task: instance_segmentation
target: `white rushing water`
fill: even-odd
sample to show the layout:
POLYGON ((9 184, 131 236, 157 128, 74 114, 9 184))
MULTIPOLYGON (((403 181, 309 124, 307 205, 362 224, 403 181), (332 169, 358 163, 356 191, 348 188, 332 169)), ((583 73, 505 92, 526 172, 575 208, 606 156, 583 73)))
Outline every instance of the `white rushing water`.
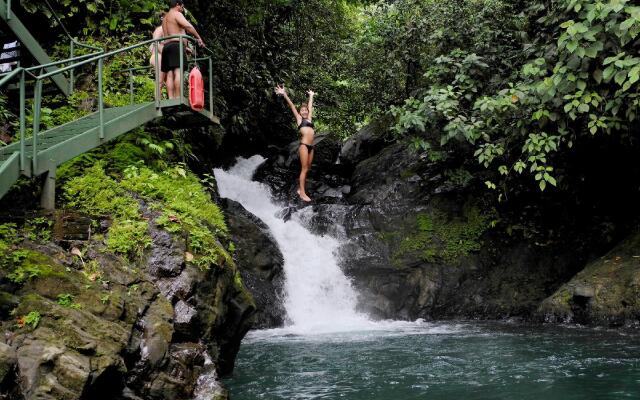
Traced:
POLYGON ((357 295, 349 280, 340 269, 335 254, 339 244, 334 237, 313 235, 303 224, 300 215, 295 214, 286 222, 279 215, 285 206, 274 203, 268 186, 251 180, 255 170, 265 160, 260 156, 254 156, 248 159, 238 159, 238 163, 227 171, 218 169, 214 171, 221 196, 239 202, 250 212, 262 220, 270 229, 284 257, 285 287, 285 307, 287 314, 287 332, 301 334, 310 334, 371 329, 374 324, 367 316, 356 311, 357 295))

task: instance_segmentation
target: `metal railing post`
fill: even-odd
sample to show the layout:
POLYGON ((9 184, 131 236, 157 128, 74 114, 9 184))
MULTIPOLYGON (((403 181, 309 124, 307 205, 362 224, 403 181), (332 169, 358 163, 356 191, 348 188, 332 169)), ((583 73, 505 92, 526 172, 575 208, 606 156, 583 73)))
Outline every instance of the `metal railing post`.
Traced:
POLYGON ((130 99, 130 104, 133 105, 134 103, 134 84, 133 69, 130 68, 129 71, 129 79, 130 99))
POLYGON ((183 102, 184 94, 183 90, 184 70, 184 45, 183 38, 181 37, 179 42, 180 66, 180 87, 179 85, 180 93, 179 100, 181 105, 183 102))
MULTIPOLYGON (((74 69, 71 69, 70 71, 69 86, 70 84, 69 93, 70 95, 73 91, 74 87, 74 80, 75 76, 74 75, 74 69)), ((71 40, 70 45, 70 59, 73 59, 75 55, 75 44, 73 40, 71 40)))
POLYGON ((32 175, 36 174, 38 164, 37 163, 37 136, 39 132, 40 126, 41 101, 42 97, 42 92, 43 80, 37 79, 35 90, 34 98, 33 113, 33 135, 32 142, 33 140, 32 159, 32 175))
POLYGON ((158 42, 154 42, 155 64, 154 71, 156 88, 155 93, 155 97, 156 109, 160 109, 160 101, 162 94, 162 89, 160 79, 160 70, 161 66, 157 64, 159 61, 159 56, 158 52, 159 48, 158 42))
POLYGON ((103 80, 102 76, 103 72, 103 58, 98 59, 98 97, 99 119, 99 134, 100 140, 104 140, 104 115, 103 92, 103 80))
POLYGON ((26 137, 26 122, 25 110, 26 106, 25 85, 25 71, 23 70, 20 77, 19 97, 20 107, 19 125, 20 135, 20 169, 23 173, 26 169, 26 137))
POLYGON ((213 65, 211 57, 210 56, 208 60, 209 89, 209 107, 211 115, 213 116, 213 65))

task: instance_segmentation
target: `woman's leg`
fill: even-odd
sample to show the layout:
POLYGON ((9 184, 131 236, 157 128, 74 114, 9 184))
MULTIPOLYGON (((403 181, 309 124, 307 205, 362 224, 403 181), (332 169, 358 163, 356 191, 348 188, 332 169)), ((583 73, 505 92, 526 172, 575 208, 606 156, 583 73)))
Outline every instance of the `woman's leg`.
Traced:
POLYGON ((312 169, 311 168, 312 163, 314 155, 314 149, 312 149, 309 153, 307 167, 308 170, 312 169))
POLYGON ((299 154, 301 165, 301 170, 299 178, 299 188, 297 192, 303 201, 310 202, 311 200, 307 195, 305 189, 306 177, 308 170, 308 164, 309 154, 308 150, 306 146, 300 143, 299 150, 299 154))

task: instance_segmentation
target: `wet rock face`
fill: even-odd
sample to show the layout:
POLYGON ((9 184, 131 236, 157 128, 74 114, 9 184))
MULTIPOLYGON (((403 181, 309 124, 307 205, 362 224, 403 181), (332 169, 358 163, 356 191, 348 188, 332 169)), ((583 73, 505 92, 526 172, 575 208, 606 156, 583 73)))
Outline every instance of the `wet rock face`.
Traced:
POLYGON ((365 127, 357 134, 348 139, 340 149, 339 159, 340 163, 351 169, 361 162, 374 156, 384 149, 388 145, 385 136, 393 122, 390 117, 378 120, 365 127))
POLYGON ((26 255, 22 263, 40 272, 19 284, 13 282, 6 271, 0 271, 0 309, 14 310, 15 316, 4 312, 0 322, 4 335, 0 340, 0 393, 11 399, 27 398, 50 399, 192 399, 199 375, 206 369, 215 368, 218 377, 231 372, 240 341, 252 324, 255 305, 245 288, 236 278, 236 265, 212 265, 204 271, 184 261, 185 243, 161 231, 154 221, 156 215, 141 202, 141 209, 150 222, 149 228, 152 244, 146 259, 135 265, 105 251, 101 243, 61 233, 63 247, 53 244, 36 244, 26 241, 19 245, 26 255), (72 247, 86 249, 82 261, 69 253, 72 247), (99 275, 86 269, 89 261, 99 266, 99 275))
POLYGON ((259 329, 272 328, 282 326, 285 318, 285 311, 282 303, 284 274, 283 269, 283 257, 267 226, 260 220, 235 201, 225 199, 222 203, 233 242, 236 244, 235 253, 243 280, 255 299, 257 310, 254 328, 259 329))
MULTIPOLYGON (((309 226, 316 234, 329 234, 343 239, 340 254, 343 270, 351 277, 360 294, 360 308, 376 317, 401 319, 462 317, 473 318, 495 318, 531 315, 542 300, 576 269, 579 262, 568 249, 544 247, 492 235, 488 228, 493 216, 493 204, 482 197, 486 192, 481 181, 470 181, 471 173, 461 168, 455 154, 445 155, 451 159, 450 163, 429 160, 429 156, 414 152, 407 143, 387 143, 388 121, 378 121, 343 143, 338 153, 338 164, 323 164, 314 162, 307 188, 314 201, 311 205, 300 204, 295 197, 298 168, 294 145, 282 149, 279 155, 268 160, 259 168, 254 178, 270 186, 274 194, 291 205, 290 213, 310 206, 309 226), (334 197, 326 193, 340 193, 334 197)), ((326 143, 320 142, 318 150, 326 143)))

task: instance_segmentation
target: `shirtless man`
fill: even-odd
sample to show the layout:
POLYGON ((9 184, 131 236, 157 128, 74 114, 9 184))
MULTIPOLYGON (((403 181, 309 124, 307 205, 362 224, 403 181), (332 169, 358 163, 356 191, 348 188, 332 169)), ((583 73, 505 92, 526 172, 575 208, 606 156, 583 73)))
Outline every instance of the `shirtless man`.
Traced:
MULTIPOLYGON (((179 44, 179 39, 169 39, 164 42, 162 53, 161 71, 167 73, 167 79, 166 81, 168 94, 170 99, 179 98, 182 90, 182 78, 180 68, 180 57, 184 57, 184 53, 180 55, 179 44)), ((187 32, 196 38, 200 47, 204 46, 204 43, 196 30, 192 25, 183 15, 185 9, 184 4, 184 0, 171 0, 171 8, 164 18, 162 26, 165 37, 175 35, 186 34, 187 32)), ((183 66, 188 65, 184 61, 183 66)), ((185 45, 182 49, 186 49, 185 45)))

